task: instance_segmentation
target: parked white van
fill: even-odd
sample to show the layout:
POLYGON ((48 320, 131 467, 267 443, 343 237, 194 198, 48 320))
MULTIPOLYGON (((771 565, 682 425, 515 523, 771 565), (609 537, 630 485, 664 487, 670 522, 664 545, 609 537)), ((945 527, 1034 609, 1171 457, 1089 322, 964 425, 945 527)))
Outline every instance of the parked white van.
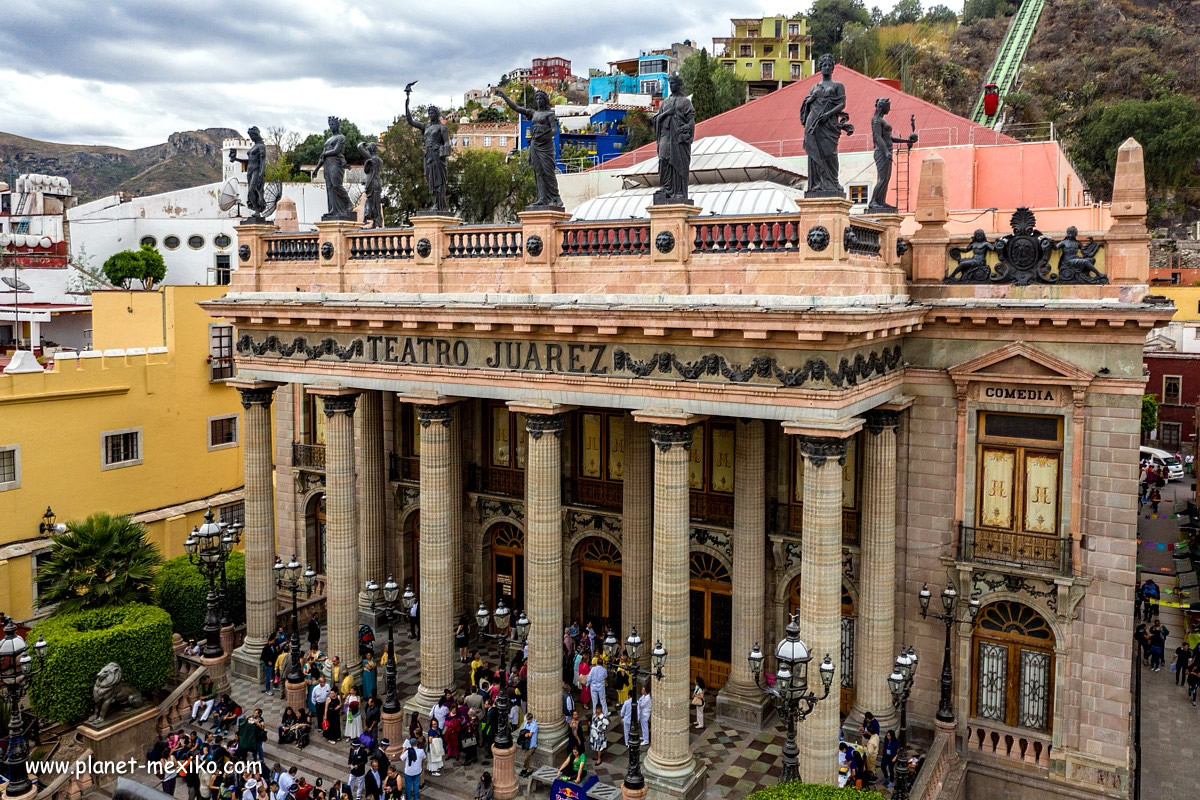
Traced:
POLYGON ((1185 472, 1183 464, 1172 454, 1164 450, 1145 446, 1140 446, 1140 461, 1150 460, 1154 467, 1165 466, 1167 470, 1167 476, 1169 480, 1183 480, 1185 472))

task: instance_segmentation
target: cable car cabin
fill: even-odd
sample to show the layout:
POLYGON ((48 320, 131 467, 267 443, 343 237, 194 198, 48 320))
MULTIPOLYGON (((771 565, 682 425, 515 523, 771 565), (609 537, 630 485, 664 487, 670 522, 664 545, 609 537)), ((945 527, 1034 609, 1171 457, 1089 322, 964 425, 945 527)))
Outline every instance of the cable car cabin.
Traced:
POLYGON ((987 117, 993 117, 998 111, 1000 95, 998 86, 994 83, 988 83, 984 89, 984 110, 987 117))

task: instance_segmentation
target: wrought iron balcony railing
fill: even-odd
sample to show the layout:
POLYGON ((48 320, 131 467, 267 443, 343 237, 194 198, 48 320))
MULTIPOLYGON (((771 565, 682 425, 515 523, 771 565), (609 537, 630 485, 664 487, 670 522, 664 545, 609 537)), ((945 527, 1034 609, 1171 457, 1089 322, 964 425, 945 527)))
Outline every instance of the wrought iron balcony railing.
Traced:
POLYGON ((1072 550, 1070 538, 984 529, 960 525, 959 548, 959 559, 965 561, 1025 568, 1059 574, 1070 574, 1072 567, 1072 550))

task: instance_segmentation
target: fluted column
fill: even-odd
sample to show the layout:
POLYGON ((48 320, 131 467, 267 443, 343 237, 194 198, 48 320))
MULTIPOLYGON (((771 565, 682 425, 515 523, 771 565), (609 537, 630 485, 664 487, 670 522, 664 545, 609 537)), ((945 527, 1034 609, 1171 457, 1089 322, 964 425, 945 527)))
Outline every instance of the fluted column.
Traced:
POLYGON ((625 416, 625 448, 623 482, 622 527, 622 601, 621 616, 625 629, 616 633, 622 641, 628 636, 631 627, 635 627, 643 640, 652 644, 654 640, 650 623, 652 600, 652 548, 653 473, 649 426, 625 416))
POLYGON ((766 646, 764 616, 766 536, 764 426, 761 420, 743 419, 736 425, 732 597, 733 606, 732 657, 729 679, 717 697, 718 718, 724 721, 757 729, 761 727, 766 711, 766 697, 755 684, 746 656, 755 644, 766 646))
POLYGON ((421 524, 419 589, 420 647, 421 677, 414 704, 405 708, 426 715, 445 689, 454 686, 452 659, 453 642, 452 595, 448 588, 451 584, 451 526, 452 504, 449 475, 458 465, 458 458, 450 446, 454 405, 418 405, 417 411, 420 428, 421 456, 420 460, 421 524))
POLYGON ((353 417, 358 395, 355 391, 324 395, 326 420, 327 603, 329 654, 338 656, 343 666, 351 669, 358 664, 358 591, 360 587, 355 475, 355 451, 353 417))
POLYGON ((244 495, 245 521, 244 536, 246 588, 246 633, 243 649, 256 656, 271 637, 276 626, 275 581, 272 568, 275 556, 274 495, 272 445, 272 402, 276 384, 237 385, 243 407, 244 495))
POLYGON ((565 746, 566 730, 561 710, 563 597, 561 482, 561 440, 564 419, 561 414, 534 414, 526 412, 527 437, 525 513, 527 526, 525 545, 525 590, 527 614, 530 620, 528 684, 530 709, 539 723, 538 761, 556 765, 565 746))
POLYGON ((873 410, 866 415, 867 434, 864 440, 862 526, 859 593, 855 634, 855 694, 854 707, 849 720, 851 724, 860 723, 865 712, 872 712, 883 728, 894 727, 897 717, 892 705, 892 696, 887 683, 896 655, 894 630, 896 597, 896 434, 900 413, 890 410, 873 410))
POLYGON ((800 449, 804 459, 801 591, 799 620, 802 638, 812 656, 809 672, 809 687, 818 694, 822 692, 817 667, 828 653, 834 661, 835 671, 831 693, 799 727, 800 771, 802 780, 811 783, 836 785, 838 762, 834 748, 838 740, 839 714, 838 689, 841 677, 836 670, 840 651, 842 472, 847 452, 847 440, 838 438, 801 436, 800 449))
POLYGON ((653 682, 650 746, 644 769, 651 797, 691 797, 699 778, 697 764, 690 750, 689 735, 690 661, 689 594, 689 541, 690 505, 688 467, 693 428, 685 424, 652 424, 650 435, 654 448, 653 571, 653 600, 652 625, 655 639, 661 641, 668 654, 664 678, 653 682))
POLYGON ((380 391, 365 391, 359 396, 358 409, 361 419, 361 435, 362 473, 360 477, 362 503, 360 517, 359 560, 359 605, 369 612, 370 602, 364 591, 366 581, 372 579, 382 583, 387 577, 385 530, 385 484, 382 395, 380 391))
POLYGON ((448 490, 451 501, 450 512, 450 565, 453 591, 451 613, 456 621, 458 616, 472 610, 466 608, 464 597, 465 593, 464 546, 465 546, 463 509, 464 505, 462 455, 462 440, 463 414, 453 415, 450 428, 450 445, 452 466, 448 474, 448 490))

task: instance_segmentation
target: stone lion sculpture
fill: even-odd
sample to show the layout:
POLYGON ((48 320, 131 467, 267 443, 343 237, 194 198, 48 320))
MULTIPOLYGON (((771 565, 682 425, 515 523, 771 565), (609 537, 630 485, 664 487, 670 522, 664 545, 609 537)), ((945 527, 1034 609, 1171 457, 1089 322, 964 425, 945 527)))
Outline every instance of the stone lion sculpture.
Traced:
POLYGON ((93 725, 103 723, 113 705, 125 705, 132 709, 140 708, 144 703, 144 699, 140 692, 131 686, 122 682, 123 674, 120 665, 115 662, 109 662, 97 675, 93 689, 94 715, 87 721, 93 725))

